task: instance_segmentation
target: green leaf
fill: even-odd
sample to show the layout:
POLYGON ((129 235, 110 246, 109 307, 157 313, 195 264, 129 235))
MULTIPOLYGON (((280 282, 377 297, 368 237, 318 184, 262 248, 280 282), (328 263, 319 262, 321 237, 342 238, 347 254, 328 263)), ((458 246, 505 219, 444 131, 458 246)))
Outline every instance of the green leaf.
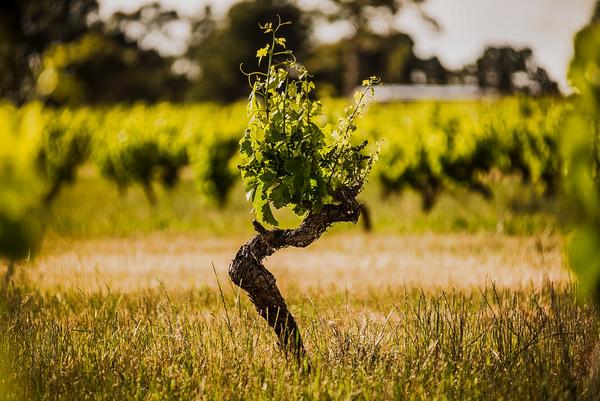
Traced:
POLYGON ((252 141, 250 137, 249 131, 247 130, 244 136, 240 141, 240 150, 242 154, 248 157, 252 156, 253 154, 252 141))
POLYGON ((278 224, 277 220, 274 217, 270 208, 270 205, 265 192, 263 183, 260 183, 257 187, 253 195, 254 197, 252 202, 255 215, 257 219, 260 223, 268 224, 273 226, 277 226, 278 224))
POLYGON ((265 191, 266 190, 268 189, 276 182, 277 176, 275 172, 269 169, 263 172, 259 177, 260 180, 265 191))
POLYGON ((266 45, 266 46, 262 48, 257 51, 256 56, 258 59, 258 61, 259 65, 260 65, 262 58, 268 55, 270 45, 266 45))
POLYGON ((262 206, 260 210, 261 217, 261 221, 265 223, 276 227, 279 223, 278 222, 274 217, 271 210, 270 206, 271 205, 267 202, 262 205, 262 206))
POLYGON ((278 44, 284 48, 286 47, 286 39, 282 37, 278 38, 275 39, 275 40, 277 44, 278 44))
POLYGON ((300 174, 302 173, 303 165, 303 161, 300 159, 289 159, 284 161, 284 168, 286 172, 292 175, 300 174))
POLYGON ((273 203, 274 207, 278 209, 285 206, 289 201, 289 197, 287 193, 288 192, 288 188, 285 184, 281 183, 270 192, 270 199, 273 203))

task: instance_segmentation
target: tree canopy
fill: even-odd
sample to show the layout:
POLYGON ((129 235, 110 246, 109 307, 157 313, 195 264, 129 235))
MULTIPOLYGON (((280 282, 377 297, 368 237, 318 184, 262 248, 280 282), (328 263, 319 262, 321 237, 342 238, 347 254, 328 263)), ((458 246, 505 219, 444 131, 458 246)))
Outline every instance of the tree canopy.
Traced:
POLYGON ((7 0, 0 5, 0 62, 0 94, 16 103, 21 103, 34 98, 41 98, 50 103, 94 103, 141 100, 154 101, 165 99, 177 100, 185 85, 185 80, 171 72, 172 60, 151 49, 143 49, 137 41, 129 38, 125 33, 127 22, 140 21, 149 29, 158 28, 170 20, 179 18, 176 13, 160 11, 159 4, 148 5, 133 13, 117 13, 108 21, 100 21, 98 14, 98 0, 7 0))
MULTIPOLYGON (((294 49, 301 55, 305 54, 308 46, 308 42, 311 26, 311 20, 298 7, 291 3, 274 0, 259 0, 253 1, 247 0, 235 4, 228 11, 223 25, 207 23, 196 25, 196 29, 204 31, 197 36, 203 39, 190 45, 186 57, 197 63, 200 69, 200 78, 194 86, 190 95, 193 99, 227 101, 231 101, 247 96, 248 86, 246 77, 240 72, 240 66, 253 59, 257 48, 262 44, 263 36, 257 28, 261 24, 269 22, 276 23, 278 15, 283 21, 294 21, 286 33, 288 48, 294 49)), ((252 71, 256 66, 247 64, 241 67, 252 71)))
POLYGON ((42 58, 43 53, 52 46, 78 39, 92 28, 87 18, 97 12, 98 4, 96 0, 5 0, 0 5, 0 41, 3 45, 0 49, 0 91, 5 97, 17 102, 22 102, 29 98, 35 86, 35 79, 41 68, 42 58))
POLYGON ((480 87, 497 89, 500 93, 509 94, 517 92, 522 92, 535 95, 553 95, 559 92, 557 83, 552 80, 544 69, 536 65, 533 59, 533 53, 531 49, 527 48, 518 50, 507 46, 502 47, 488 47, 480 58, 476 61, 476 76, 480 87))
POLYGON ((327 0, 314 9, 302 9, 292 0, 245 0, 235 3, 220 20, 216 20, 208 6, 202 15, 182 16, 156 2, 145 5, 131 12, 117 12, 108 18, 100 19, 98 0, 6 0, 0 6, 0 96, 20 105, 36 98, 50 104, 91 104, 124 102, 193 101, 204 100, 231 102, 246 96, 247 80, 242 72, 255 69, 256 65, 243 63, 252 59, 262 40, 256 28, 262 23, 275 21, 278 15, 284 20, 293 22, 288 31, 287 47, 294 50, 313 74, 322 94, 339 96, 347 94, 359 84, 359 77, 378 75, 387 83, 414 83, 439 84, 469 82, 507 94, 521 92, 537 95, 558 93, 558 87, 544 69, 534 64, 531 49, 514 49, 506 46, 490 47, 472 64, 458 71, 448 70, 437 57, 421 58, 415 53, 414 40, 392 23, 394 16, 409 5, 416 6, 425 21, 438 25, 419 8, 426 0, 327 0), (191 33, 182 54, 167 55, 144 45, 144 38, 158 34, 166 37, 170 23, 188 23, 191 33), (313 23, 346 22, 351 26, 351 34, 332 43, 317 43, 311 35, 313 23), (387 30, 373 27, 374 18, 390 22, 387 30))

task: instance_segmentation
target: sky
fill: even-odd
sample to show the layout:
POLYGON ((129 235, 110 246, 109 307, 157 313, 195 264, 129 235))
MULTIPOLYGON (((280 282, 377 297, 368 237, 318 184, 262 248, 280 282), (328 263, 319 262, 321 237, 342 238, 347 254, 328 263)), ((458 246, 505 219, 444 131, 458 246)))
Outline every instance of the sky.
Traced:
MULTIPOLYGON (((547 70, 552 78, 558 81, 563 90, 569 91, 566 76, 567 67, 572 54, 572 42, 574 34, 589 20, 595 0, 428 0, 421 8, 439 23, 441 30, 437 31, 421 17, 418 9, 413 6, 407 7, 393 20, 377 21, 374 28, 387 29, 392 26, 411 34, 415 42, 415 52, 421 57, 437 56, 449 68, 458 68, 477 59, 487 45, 509 45, 532 48, 536 62, 547 70)), ((199 14, 207 4, 212 5, 215 16, 221 16, 235 0, 159 0, 164 7, 176 9, 183 15, 199 14)), ((183 24, 173 27, 172 35, 175 39, 168 43, 160 36, 146 38, 146 44, 172 54, 181 51, 188 31, 183 24)), ((143 4, 154 0, 99 0, 101 7, 101 16, 106 17, 116 10, 134 10, 143 4)), ((324 42, 336 40, 349 32, 344 23, 331 26, 318 26, 315 30, 316 39, 324 42)), ((324 3, 324 0, 298 0, 298 5, 310 7, 324 3)))

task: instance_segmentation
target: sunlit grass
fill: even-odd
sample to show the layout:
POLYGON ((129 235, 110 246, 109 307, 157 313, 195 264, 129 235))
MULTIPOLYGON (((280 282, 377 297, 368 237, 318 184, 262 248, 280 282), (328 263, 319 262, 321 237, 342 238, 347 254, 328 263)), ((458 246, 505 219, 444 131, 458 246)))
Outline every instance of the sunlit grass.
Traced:
MULTIPOLYGON (((252 233, 251 218, 251 207, 245 198, 241 185, 237 185, 233 190, 226 205, 215 205, 202 199, 191 172, 185 172, 181 182, 170 192, 157 187, 159 200, 155 208, 150 205, 141 188, 133 186, 124 193, 119 193, 116 186, 101 178, 92 166, 85 166, 74 185, 65 188, 53 206, 49 225, 50 231, 60 236, 78 237, 127 236, 158 231, 187 232, 217 236, 248 235, 252 233)), ((532 234, 555 230, 556 202, 537 194, 534 190, 524 185, 515 177, 507 177, 494 184, 494 199, 487 201, 478 195, 456 188, 444 193, 432 211, 428 213, 421 210, 421 202, 418 195, 410 191, 383 199, 377 182, 368 183, 365 191, 360 197, 370 210, 375 232, 388 234, 436 232, 440 233, 457 232, 497 232, 511 234, 532 234)), ((299 220, 285 211, 276 215, 284 226, 295 226, 299 220)), ((355 228, 349 224, 334 227, 334 231, 344 231, 355 228)))
MULTIPOLYGON (((493 281, 501 288, 516 288, 530 285, 538 289, 546 279, 557 283, 570 281, 569 271, 563 268, 563 240, 555 235, 519 236, 515 237, 494 233, 464 234, 365 234, 356 229, 328 234, 307 249, 286 249, 267 259, 266 266, 277 276, 279 287, 306 290, 312 287, 348 289, 356 291, 387 285, 407 285, 425 288, 453 288, 470 289, 493 281)), ((73 239, 49 238, 41 252, 32 262, 19 265, 20 274, 28 277, 40 289, 48 291, 75 287, 87 291, 99 291, 109 288, 115 291, 130 292, 159 287, 161 283, 173 290, 188 290, 205 286, 216 287, 213 264, 221 281, 228 280, 227 269, 239 247, 248 239, 245 234, 229 237, 212 237, 187 233, 157 232, 121 238, 73 239)))
MULTIPOLYGON (((421 212, 419 198, 412 192, 382 200, 377 183, 369 184, 362 198, 370 208, 375 231, 367 234, 350 224, 337 227, 308 249, 288 249, 266 260, 303 331, 312 370, 306 373, 280 352, 271 331, 246 299, 228 280, 227 268, 239 246, 252 234, 250 209, 240 188, 236 188, 223 209, 202 200, 188 172, 173 192, 158 191, 159 203, 152 209, 140 188, 132 187, 124 195, 86 166, 74 186, 65 188, 53 207, 48 234, 36 259, 21 263, 9 296, 0 299, 0 400, 85 400, 298 399, 535 400, 595 399, 597 384, 591 378, 598 339, 597 313, 589 303, 577 299, 575 286, 563 263, 563 236, 554 225, 555 204, 509 177, 498 182, 492 202, 455 188, 443 196, 431 213, 421 212), (218 292, 217 279, 225 292, 218 292)), ((286 214, 278 216, 288 226, 298 222, 286 214)))
POLYGON ((93 400, 234 399, 420 399, 494 399, 563 400, 583 398, 588 388, 589 357, 598 339, 596 311, 575 301, 574 287, 547 283, 543 288, 497 289, 490 285, 468 291, 425 291, 408 287, 381 287, 357 296, 350 291, 291 291, 288 300, 303 330, 312 369, 306 374, 277 350, 272 333, 244 297, 226 287, 222 297, 215 288, 173 292, 167 288, 133 293, 92 293, 70 290, 46 294, 23 289, 3 301, 0 315, 1 351, 10 357, 2 363, 13 371, 4 381, 5 399, 93 400))

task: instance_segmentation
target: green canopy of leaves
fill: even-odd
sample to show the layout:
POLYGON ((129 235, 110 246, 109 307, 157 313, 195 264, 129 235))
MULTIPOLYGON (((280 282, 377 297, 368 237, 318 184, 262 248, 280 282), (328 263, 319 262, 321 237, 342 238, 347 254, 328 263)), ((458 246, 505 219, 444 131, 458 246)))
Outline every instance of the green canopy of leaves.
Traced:
POLYGON ((266 63, 266 72, 261 71, 248 74, 252 89, 248 104, 250 120, 240 145, 244 164, 240 167, 248 199, 251 200, 258 220, 271 225, 278 224, 272 213, 271 207, 279 208, 288 207, 300 218, 308 213, 318 213, 324 205, 336 202, 336 194, 343 188, 361 188, 374 160, 373 155, 364 154, 367 143, 352 144, 352 133, 357 130, 356 121, 363 111, 366 99, 377 79, 372 78, 364 82, 365 89, 355 95, 355 103, 346 109, 345 114, 334 127, 327 123, 323 115, 321 103, 311 98, 315 87, 307 71, 296 63, 291 51, 287 50, 285 38, 278 36, 279 30, 288 23, 275 25, 268 23, 261 27, 266 34, 271 34, 271 42, 257 52, 257 56, 262 64, 266 63))

